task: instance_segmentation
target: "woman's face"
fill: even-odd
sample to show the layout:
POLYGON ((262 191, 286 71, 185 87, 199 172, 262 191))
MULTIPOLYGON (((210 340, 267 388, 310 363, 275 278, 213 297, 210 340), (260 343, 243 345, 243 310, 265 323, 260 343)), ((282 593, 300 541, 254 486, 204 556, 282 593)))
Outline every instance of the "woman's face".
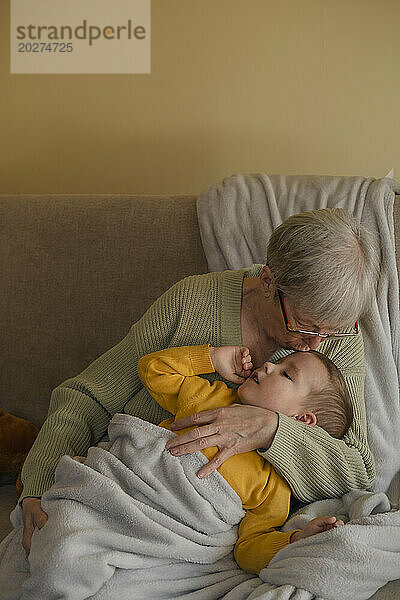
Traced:
MULTIPOLYGON (((285 320, 279 299, 276 296, 276 288, 273 280, 273 276, 268 266, 264 266, 260 277, 263 290, 269 300, 271 315, 269 326, 269 335, 279 347, 290 350, 303 351, 315 350, 324 339, 322 336, 310 335, 291 332, 287 330, 285 320)), ((329 333, 333 332, 332 326, 325 323, 315 323, 313 318, 297 310, 295 300, 285 295, 284 298, 285 307, 291 328, 312 331, 318 331, 322 333, 329 333)))
MULTIPOLYGON (((300 351, 316 350, 321 342, 325 339, 321 336, 316 336, 290 332, 286 327, 281 308, 279 303, 279 307, 281 314, 281 323, 282 337, 280 347, 300 351)), ((285 296, 285 307, 288 313, 290 326, 295 329, 300 329, 309 331, 330 332, 329 326, 314 323, 313 319, 304 315, 297 313, 294 303, 285 296)))
POLYGON ((320 336, 307 336, 300 334, 296 334, 289 332, 285 331, 285 333, 281 336, 276 337, 275 340, 277 344, 280 348, 291 350, 306 352, 310 350, 316 350, 323 339, 325 339, 320 336))
MULTIPOLYGON (((274 305, 277 328, 274 328, 275 334, 273 337, 276 343, 282 348, 294 350, 302 352, 312 350, 316 350, 321 342, 325 339, 321 336, 296 333, 287 330, 286 324, 279 299, 274 299, 274 305)), ((285 296, 285 308, 287 312, 291 328, 312 331, 318 331, 322 333, 333 333, 335 329, 327 324, 316 324, 312 318, 296 311, 295 307, 295 303, 285 296)))

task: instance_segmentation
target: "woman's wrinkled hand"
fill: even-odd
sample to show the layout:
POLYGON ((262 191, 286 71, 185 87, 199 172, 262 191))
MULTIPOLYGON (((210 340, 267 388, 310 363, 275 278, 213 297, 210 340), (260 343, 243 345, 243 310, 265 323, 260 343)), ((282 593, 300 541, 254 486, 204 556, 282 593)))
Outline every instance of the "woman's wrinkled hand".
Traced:
POLYGON ((28 557, 31 546, 31 541, 33 533, 36 528, 40 529, 44 526, 48 519, 48 515, 42 510, 40 498, 26 497, 22 502, 22 515, 24 527, 23 532, 22 545, 28 557))
POLYGON ((210 447, 217 446, 219 450, 213 459, 198 471, 197 475, 201 478, 207 476, 215 470, 231 456, 260 448, 268 448, 271 444, 278 426, 278 413, 262 408, 249 405, 233 404, 226 407, 221 407, 193 414, 175 421, 171 426, 171 430, 174 431, 192 426, 201 426, 169 440, 166 445, 166 449, 170 450, 173 455, 183 455, 210 447))

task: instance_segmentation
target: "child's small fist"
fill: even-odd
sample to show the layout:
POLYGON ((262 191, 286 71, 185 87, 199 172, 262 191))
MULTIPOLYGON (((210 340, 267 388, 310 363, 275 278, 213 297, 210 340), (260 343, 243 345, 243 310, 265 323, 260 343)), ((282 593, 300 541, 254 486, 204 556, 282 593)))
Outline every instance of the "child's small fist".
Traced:
POLYGON ((211 361, 212 361, 215 371, 227 380, 239 384, 243 383, 245 379, 249 376, 253 367, 249 350, 247 347, 235 346, 223 346, 221 347, 210 347, 209 349, 211 361))
POLYGON ((246 378, 249 377, 250 374, 254 367, 251 357, 249 349, 246 347, 240 347, 241 358, 242 370, 242 376, 246 378))
POLYGON ((292 542, 297 541, 303 538, 309 537, 318 533, 331 530, 344 525, 344 522, 334 516, 323 516, 312 519, 308 522, 302 531, 296 532, 292 537, 292 542))

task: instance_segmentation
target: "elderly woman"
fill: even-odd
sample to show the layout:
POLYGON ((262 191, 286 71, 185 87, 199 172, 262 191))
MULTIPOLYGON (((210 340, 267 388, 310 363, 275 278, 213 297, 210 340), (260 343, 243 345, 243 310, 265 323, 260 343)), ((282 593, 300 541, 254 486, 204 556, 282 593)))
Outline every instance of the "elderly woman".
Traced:
MULTIPOLYGON (((169 442, 172 454, 181 454, 216 445, 220 452, 199 471, 199 476, 206 476, 233 454, 256 449, 288 482, 297 498, 306 501, 341 495, 351 489, 369 487, 374 479, 374 464, 367 442, 363 393, 364 371, 363 343, 357 320, 367 307, 376 278, 377 260, 369 234, 355 219, 341 209, 321 209, 292 216, 273 232, 268 245, 266 265, 254 265, 250 268, 188 277, 174 285, 155 302, 121 342, 96 360, 79 375, 61 384, 52 393, 48 416, 26 460, 22 475, 24 489, 21 497, 24 523, 23 547, 29 552, 33 529, 44 526, 47 516, 41 508, 40 497, 53 484, 55 468, 62 454, 82 455, 105 436, 111 417, 119 411, 157 423, 170 416, 151 397, 142 385, 137 372, 137 362, 141 356, 166 347, 209 343, 213 346, 242 345, 248 347, 256 367, 268 359, 274 361, 293 350, 319 349, 333 360, 344 375, 353 402, 354 422, 343 440, 334 439, 318 427, 309 427, 284 415, 253 406, 236 405, 193 415, 175 425, 180 428, 195 424, 200 426, 169 442)), ((226 381, 241 381, 236 373, 225 373, 226 381)))

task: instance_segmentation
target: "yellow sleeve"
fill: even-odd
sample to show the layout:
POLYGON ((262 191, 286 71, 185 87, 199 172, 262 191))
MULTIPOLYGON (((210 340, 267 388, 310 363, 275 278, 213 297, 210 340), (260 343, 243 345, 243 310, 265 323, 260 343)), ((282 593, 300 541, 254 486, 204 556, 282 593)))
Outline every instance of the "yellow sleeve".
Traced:
POLYGON ((176 415, 178 410, 193 404, 202 396, 210 394, 215 387, 226 386, 218 381, 211 385, 209 381, 195 375, 215 372, 209 353, 209 344, 200 346, 184 346, 176 348, 169 348, 146 355, 139 360, 138 365, 139 376, 151 395, 163 408, 176 415))
POLYGON ((275 530, 285 523, 289 513, 290 497, 290 487, 272 469, 267 488, 267 493, 260 505, 248 509, 239 526, 238 539, 234 551, 235 560, 242 569, 248 572, 258 574, 281 548, 290 543, 291 537, 296 530, 291 531, 287 533, 275 530))

